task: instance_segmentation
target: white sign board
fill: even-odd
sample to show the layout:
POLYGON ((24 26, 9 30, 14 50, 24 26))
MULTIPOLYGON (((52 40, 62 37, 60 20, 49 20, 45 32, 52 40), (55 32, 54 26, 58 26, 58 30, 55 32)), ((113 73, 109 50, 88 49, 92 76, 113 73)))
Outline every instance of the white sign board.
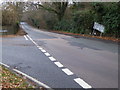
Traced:
POLYGON ((105 28, 104 26, 96 22, 94 22, 93 30, 94 29, 95 29, 103 33, 105 28))

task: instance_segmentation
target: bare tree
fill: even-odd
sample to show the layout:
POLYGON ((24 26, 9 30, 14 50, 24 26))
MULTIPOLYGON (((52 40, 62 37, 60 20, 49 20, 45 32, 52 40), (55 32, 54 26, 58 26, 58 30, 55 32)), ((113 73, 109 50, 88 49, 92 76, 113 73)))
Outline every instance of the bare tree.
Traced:
POLYGON ((36 8, 39 9, 43 9, 53 13, 57 15, 58 20, 61 21, 64 16, 66 9, 68 5, 68 2, 53 2, 49 3, 51 2, 47 3, 49 2, 45 2, 41 4, 42 3, 39 3, 35 4, 36 8))

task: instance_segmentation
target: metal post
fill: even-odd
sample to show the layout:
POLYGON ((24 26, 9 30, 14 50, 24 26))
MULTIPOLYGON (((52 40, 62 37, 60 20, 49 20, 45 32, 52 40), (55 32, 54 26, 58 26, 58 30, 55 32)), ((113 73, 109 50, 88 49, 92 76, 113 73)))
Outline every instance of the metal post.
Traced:
POLYGON ((102 37, 102 31, 100 34, 100 37, 102 37))
POLYGON ((94 33, 95 29, 93 29, 92 35, 94 35, 94 33))

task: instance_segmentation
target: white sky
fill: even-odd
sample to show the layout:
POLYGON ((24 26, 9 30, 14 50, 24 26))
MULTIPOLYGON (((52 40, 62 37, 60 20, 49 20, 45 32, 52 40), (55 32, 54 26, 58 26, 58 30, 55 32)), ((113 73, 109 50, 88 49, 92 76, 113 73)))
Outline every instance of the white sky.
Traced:
MULTIPOLYGON (((28 1, 39 2, 54 2, 67 1, 65 0, 0 0, 0 4, 3 2, 24 2, 28 1)), ((71 1, 78 2, 119 2, 120 0, 68 0, 70 3, 71 1)))

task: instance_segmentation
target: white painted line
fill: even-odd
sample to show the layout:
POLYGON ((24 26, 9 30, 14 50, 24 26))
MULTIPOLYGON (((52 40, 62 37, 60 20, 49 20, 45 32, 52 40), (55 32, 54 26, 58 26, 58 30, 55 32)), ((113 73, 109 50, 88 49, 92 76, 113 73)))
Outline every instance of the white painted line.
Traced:
POLYGON ((39 48, 41 47, 37 45, 38 49, 39 48))
POLYGON ((56 59, 52 57, 50 57, 48 58, 52 61, 56 61, 56 59))
POLYGON ((25 35, 33 42, 34 42, 32 38, 28 35, 25 35))
POLYGON ((14 71, 25 76, 26 77, 40 85, 41 85, 46 88, 50 88, 50 87, 43 83, 30 76, 16 69, 13 69, 14 71))
POLYGON ((73 75, 73 71, 72 73, 69 69, 66 68, 61 70, 66 73, 68 75, 73 75))
POLYGON ((86 82, 79 78, 74 79, 75 83, 76 82, 81 86, 86 89, 93 88, 91 86, 86 83, 86 82))
POLYGON ((43 50, 43 48, 39 47, 40 50, 43 50))
POLYGON ((32 41, 34 41, 32 39, 29 35, 25 35, 32 41))
POLYGON ((34 40, 31 42, 35 43, 34 40))
POLYGON ((38 45, 36 42, 32 41, 37 47, 38 45))
POLYGON ((4 66, 9 68, 10 66, 7 65, 1 62, 0 63, 1 65, 5 65, 4 66))
POLYGON ((46 52, 44 49, 40 50, 44 53, 46 52))
POLYGON ((26 35, 37 47, 38 45, 29 35, 26 35))
POLYGON ((47 56, 50 56, 50 54, 46 52, 47 53, 43 53, 47 56))
POLYGON ((59 67, 63 67, 63 65, 59 62, 53 62, 59 67))
POLYGON ((24 35, 25 40, 27 40, 29 39, 25 36, 27 35, 24 35))
POLYGON ((37 47, 38 45, 35 41, 31 40, 37 47))

